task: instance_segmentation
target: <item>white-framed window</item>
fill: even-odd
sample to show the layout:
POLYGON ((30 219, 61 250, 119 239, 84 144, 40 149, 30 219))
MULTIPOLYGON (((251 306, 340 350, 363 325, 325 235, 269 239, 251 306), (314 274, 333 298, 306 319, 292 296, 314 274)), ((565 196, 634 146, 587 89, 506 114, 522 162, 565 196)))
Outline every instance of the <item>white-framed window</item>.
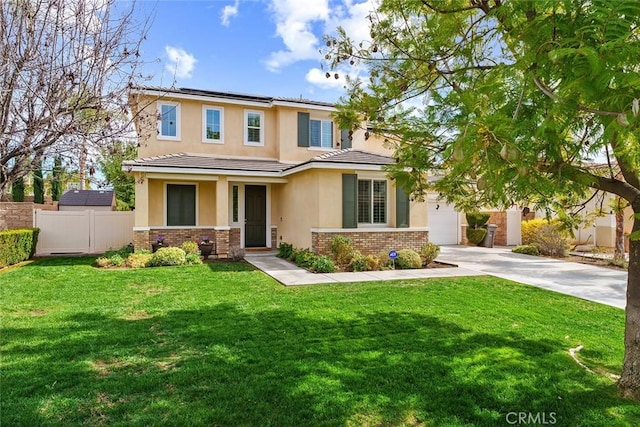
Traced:
POLYGON ((333 124, 331 121, 321 120, 317 120, 311 119, 309 123, 310 134, 310 138, 309 143, 310 147, 331 148, 333 147, 333 124))
POLYGON ((387 223, 387 180, 362 179, 357 180, 357 207, 358 223, 365 224, 370 224, 383 225, 387 223))
POLYGON ((158 139, 176 140, 180 140, 180 103, 176 102, 162 101, 158 101, 158 139))
POLYGON ((264 146, 264 113, 260 111, 245 110, 244 123, 245 145, 264 146))
POLYGON ((222 144, 224 140, 224 109, 221 107, 203 106, 203 132, 202 141, 209 143, 218 143, 222 144))

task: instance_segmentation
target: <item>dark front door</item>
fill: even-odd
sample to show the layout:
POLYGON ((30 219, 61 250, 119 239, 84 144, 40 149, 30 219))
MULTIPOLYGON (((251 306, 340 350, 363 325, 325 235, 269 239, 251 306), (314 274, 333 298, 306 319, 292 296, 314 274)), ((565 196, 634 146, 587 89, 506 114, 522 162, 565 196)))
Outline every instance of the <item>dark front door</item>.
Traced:
POLYGON ((245 188, 245 247, 266 247, 266 186, 247 185, 245 188))

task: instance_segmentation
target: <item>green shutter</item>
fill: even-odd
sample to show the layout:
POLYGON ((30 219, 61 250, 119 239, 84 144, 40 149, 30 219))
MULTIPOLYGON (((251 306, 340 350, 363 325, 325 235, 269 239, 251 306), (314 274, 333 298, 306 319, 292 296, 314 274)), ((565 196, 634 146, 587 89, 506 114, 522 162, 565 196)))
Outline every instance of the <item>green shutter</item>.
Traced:
POLYGON ((341 147, 342 149, 346 149, 351 148, 352 145, 349 136, 349 129, 341 129, 341 147))
POLYGON ((357 228, 357 175, 353 174, 342 174, 342 228, 357 228))
POLYGON ((304 113, 298 112, 298 147, 309 147, 310 133, 310 113, 304 113))
POLYGON ((408 197, 404 190, 400 187, 396 187, 396 228, 408 228, 410 225, 410 202, 408 197))

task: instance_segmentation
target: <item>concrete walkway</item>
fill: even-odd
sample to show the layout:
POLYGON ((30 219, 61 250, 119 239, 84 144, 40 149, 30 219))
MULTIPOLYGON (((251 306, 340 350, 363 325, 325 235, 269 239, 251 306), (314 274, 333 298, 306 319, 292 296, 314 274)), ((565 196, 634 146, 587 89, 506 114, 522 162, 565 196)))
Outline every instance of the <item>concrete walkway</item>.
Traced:
POLYGON ((465 276, 490 275, 538 287, 621 308, 625 308, 627 272, 577 263, 511 253, 510 248, 485 248, 466 246, 443 246, 438 260, 458 265, 454 268, 444 268, 347 273, 313 274, 277 257, 273 254, 248 254, 245 259, 286 286, 305 285, 327 283, 354 282, 465 276))

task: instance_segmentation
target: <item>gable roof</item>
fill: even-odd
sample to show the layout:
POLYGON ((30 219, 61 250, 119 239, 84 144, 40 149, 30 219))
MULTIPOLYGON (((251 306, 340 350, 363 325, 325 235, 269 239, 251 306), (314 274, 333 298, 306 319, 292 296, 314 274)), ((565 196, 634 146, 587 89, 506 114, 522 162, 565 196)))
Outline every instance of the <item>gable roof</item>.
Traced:
POLYGON ((272 176, 279 177, 288 175, 308 169, 317 168, 350 168, 379 170, 384 166, 396 162, 392 157, 382 155, 359 150, 345 149, 326 153, 304 162, 294 164, 280 162, 276 160, 263 159, 229 158, 181 153, 132 160, 123 162, 123 170, 128 171, 191 173, 206 174, 272 176))
POLYGON ((114 194, 112 190, 67 190, 61 197, 59 201, 59 205, 70 206, 112 206, 114 194))

